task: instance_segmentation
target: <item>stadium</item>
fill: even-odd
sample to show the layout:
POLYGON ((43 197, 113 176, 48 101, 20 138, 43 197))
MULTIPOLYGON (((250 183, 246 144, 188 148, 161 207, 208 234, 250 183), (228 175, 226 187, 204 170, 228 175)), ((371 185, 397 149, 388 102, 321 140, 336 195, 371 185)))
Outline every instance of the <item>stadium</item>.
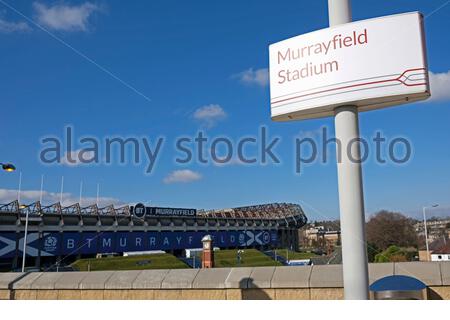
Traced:
POLYGON ((290 248, 296 250, 298 246, 298 229, 306 224, 307 219, 300 205, 287 203, 274 203, 218 210, 205 210, 186 208, 168 208, 152 207, 139 203, 133 206, 114 207, 113 205, 99 208, 96 204, 82 208, 79 203, 64 207, 60 203, 44 206, 38 201, 25 206, 16 201, 0 205, 0 266, 2 270, 13 270, 22 266, 23 250, 26 254, 26 266, 41 269, 51 265, 64 265, 81 258, 94 257, 100 254, 114 254, 121 255, 125 253, 161 250, 181 257, 186 249, 201 248, 201 239, 208 234, 213 237, 213 246, 223 249, 250 248, 265 250, 276 248, 290 248))

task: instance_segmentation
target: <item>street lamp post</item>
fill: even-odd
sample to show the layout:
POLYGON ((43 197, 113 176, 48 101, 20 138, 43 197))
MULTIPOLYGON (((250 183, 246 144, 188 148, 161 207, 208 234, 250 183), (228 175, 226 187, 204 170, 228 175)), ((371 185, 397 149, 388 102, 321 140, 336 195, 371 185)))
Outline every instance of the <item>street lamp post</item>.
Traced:
MULTIPOLYGON (((26 250, 27 241, 28 223, 28 217, 29 211, 27 208, 26 213, 25 224, 23 244, 22 268, 22 272, 24 272, 25 268, 26 250)), ((21 209, 25 207, 26 206, 21 205, 20 202, 21 185, 22 179, 22 172, 20 172, 19 178, 18 195, 17 199, 19 207, 18 209, 19 211, 19 215, 21 215, 21 209)), ((1 164, 3 170, 10 172, 16 170, 15 166, 11 164, 4 164, 0 163, 0 166, 1 164)))
POLYGON ((429 261, 430 257, 429 247, 428 240, 427 224, 426 215, 426 209, 429 208, 435 208, 439 206, 438 204, 435 204, 430 207, 428 207, 424 206, 423 209, 424 230, 426 247, 427 257, 427 261, 429 261))
MULTIPOLYGON (((26 271, 25 270, 26 251, 27 240, 28 224, 28 217, 29 211, 27 208, 26 213, 25 223, 24 238, 23 248, 22 265, 22 272, 26 271)), ((20 204, 19 206, 19 211, 20 209, 20 204)))

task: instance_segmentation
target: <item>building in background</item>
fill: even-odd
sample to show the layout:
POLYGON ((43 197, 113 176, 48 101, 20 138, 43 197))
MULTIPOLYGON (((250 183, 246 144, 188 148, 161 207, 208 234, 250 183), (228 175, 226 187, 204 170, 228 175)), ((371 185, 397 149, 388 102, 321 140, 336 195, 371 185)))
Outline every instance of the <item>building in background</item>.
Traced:
POLYGON ((429 254, 424 247, 419 250, 419 261, 450 261, 450 241, 445 236, 440 238, 436 239, 429 244, 429 254))
POLYGON ((447 243, 446 245, 436 250, 431 253, 431 261, 446 261, 450 262, 450 243, 447 243))
MULTIPOLYGON (((442 237, 443 236, 449 237, 450 233, 450 219, 446 218, 444 219, 432 218, 427 221, 427 225, 428 237, 429 241, 432 241, 442 237)), ((424 225, 423 221, 418 221, 414 226, 418 236, 424 236, 424 225)))
POLYGON ((303 248, 321 249, 328 254, 333 251, 335 247, 340 246, 341 239, 340 238, 340 231, 338 223, 334 222, 326 222, 318 224, 313 223, 304 229, 299 230, 300 234, 300 246, 303 248))

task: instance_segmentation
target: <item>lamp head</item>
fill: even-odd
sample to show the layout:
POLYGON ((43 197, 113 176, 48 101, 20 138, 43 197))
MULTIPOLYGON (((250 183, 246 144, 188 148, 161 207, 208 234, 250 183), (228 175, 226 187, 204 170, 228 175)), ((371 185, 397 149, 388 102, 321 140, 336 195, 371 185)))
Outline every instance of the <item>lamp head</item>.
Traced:
POLYGON ((11 172, 16 170, 15 166, 13 164, 7 163, 6 164, 2 164, 2 169, 8 172, 11 172))

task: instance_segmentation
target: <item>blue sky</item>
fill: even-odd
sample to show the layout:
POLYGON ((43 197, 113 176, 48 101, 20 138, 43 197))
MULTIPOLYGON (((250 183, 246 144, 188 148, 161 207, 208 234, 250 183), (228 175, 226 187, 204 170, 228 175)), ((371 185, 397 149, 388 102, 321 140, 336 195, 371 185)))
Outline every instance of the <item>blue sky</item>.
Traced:
MULTIPOLYGON (((40 176, 44 175, 45 202, 58 201, 61 179, 64 175, 64 199, 66 204, 77 199, 81 180, 86 203, 95 201, 97 183, 102 202, 147 202, 163 206, 206 208, 219 208, 270 202, 290 202, 304 204, 307 215, 313 219, 335 218, 339 216, 336 165, 332 158, 327 164, 314 163, 305 168, 300 176, 294 173, 293 137, 297 134, 315 136, 323 125, 334 133, 333 119, 329 118, 285 123, 273 123, 270 118, 267 76, 269 44, 293 36, 327 27, 326 1, 126 1, 7 1, 0 0, 0 71, 0 97, 2 113, 0 131, 0 161, 16 163, 18 172, 0 175, 0 203, 16 198, 20 170, 22 174, 22 198, 25 203, 39 198, 40 176), (45 165, 39 162, 40 138, 51 135, 62 138, 67 125, 73 126, 76 140, 82 136, 93 136, 100 139, 108 136, 147 137, 151 142, 162 136, 167 138, 152 174, 145 174, 147 163, 120 165, 116 161, 110 165, 45 165), (280 136, 282 140, 275 150, 282 159, 282 164, 252 165, 232 164, 223 166, 197 164, 181 165, 175 164, 174 140, 180 136, 192 136, 202 129, 211 137, 226 136, 235 140, 242 136, 256 136, 261 125, 267 126, 271 137, 280 136)), ((450 70, 448 33, 450 29, 450 5, 443 1, 378 1, 353 1, 353 19, 357 20, 417 10, 428 16, 425 21, 429 66, 434 75, 432 85, 433 101, 360 114, 361 135, 369 138, 379 129, 388 137, 405 136, 413 142, 414 157, 405 165, 364 163, 363 170, 366 210, 367 215, 384 208, 415 214, 426 204, 439 203, 442 207, 436 214, 450 213, 450 150, 449 146, 450 130, 450 70)), ((72 151, 78 150, 83 145, 75 145, 72 151)))

